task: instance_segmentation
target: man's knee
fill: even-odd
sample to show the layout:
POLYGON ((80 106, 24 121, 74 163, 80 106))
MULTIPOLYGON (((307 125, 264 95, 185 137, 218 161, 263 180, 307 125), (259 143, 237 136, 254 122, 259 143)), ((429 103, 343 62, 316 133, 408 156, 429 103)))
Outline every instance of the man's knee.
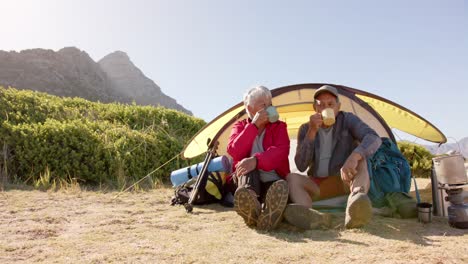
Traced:
POLYGON ((362 191, 366 193, 368 192, 370 185, 370 180, 367 163, 366 159, 363 159, 359 161, 357 169, 357 173, 354 178, 351 184, 350 189, 351 192, 354 192, 354 189, 362 187, 363 189, 362 191))
POLYGON ((303 176, 294 173, 290 173, 287 177, 287 182, 290 187, 292 186, 296 187, 301 185, 301 180, 302 179, 298 178, 303 176))

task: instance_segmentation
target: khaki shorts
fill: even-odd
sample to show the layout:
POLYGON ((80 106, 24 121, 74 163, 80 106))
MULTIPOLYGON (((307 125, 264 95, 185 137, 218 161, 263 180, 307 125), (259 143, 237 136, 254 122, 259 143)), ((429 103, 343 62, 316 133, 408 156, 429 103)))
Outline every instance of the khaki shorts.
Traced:
POLYGON ((346 195, 350 193, 349 188, 349 186, 342 181, 341 176, 330 176, 328 177, 323 178, 313 177, 309 177, 319 186, 320 190, 320 195, 318 199, 315 200, 322 200, 331 198, 339 196, 346 195))

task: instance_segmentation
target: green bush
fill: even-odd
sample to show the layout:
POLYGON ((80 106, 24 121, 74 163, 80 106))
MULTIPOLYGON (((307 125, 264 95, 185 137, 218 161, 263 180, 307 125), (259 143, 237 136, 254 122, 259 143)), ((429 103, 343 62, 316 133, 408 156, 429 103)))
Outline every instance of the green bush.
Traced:
POLYGON ((416 176, 416 177, 429 178, 431 174, 432 164, 432 158, 434 157, 428 150, 423 147, 419 145, 408 142, 402 142, 398 142, 398 146, 403 154, 406 158, 411 166, 412 174, 416 176))
MULTIPOLYGON (((2 167, 8 169, 8 174, 25 183, 33 185, 46 177, 51 181, 73 179, 83 183, 97 185, 104 184, 121 188, 137 181, 180 153, 187 142, 205 123, 204 121, 174 110, 159 107, 128 105, 114 103, 110 104, 95 103, 78 98, 62 98, 42 93, 11 88, 7 89, 0 87, 0 134, 3 141, 2 167)), ((200 160, 188 161, 178 158, 151 174, 152 180, 167 180, 171 171, 190 165, 200 160)))

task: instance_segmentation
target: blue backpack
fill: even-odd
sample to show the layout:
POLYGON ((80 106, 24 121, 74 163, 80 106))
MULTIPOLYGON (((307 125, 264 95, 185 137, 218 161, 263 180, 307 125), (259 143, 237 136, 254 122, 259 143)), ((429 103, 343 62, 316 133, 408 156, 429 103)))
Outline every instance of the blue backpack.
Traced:
POLYGON ((370 179, 370 188, 368 194, 373 206, 378 208, 387 205, 385 197, 386 194, 398 192, 407 194, 409 192, 411 184, 411 171, 409 163, 400 151, 395 143, 388 138, 382 138, 382 144, 372 157, 368 158, 368 168, 370 179))

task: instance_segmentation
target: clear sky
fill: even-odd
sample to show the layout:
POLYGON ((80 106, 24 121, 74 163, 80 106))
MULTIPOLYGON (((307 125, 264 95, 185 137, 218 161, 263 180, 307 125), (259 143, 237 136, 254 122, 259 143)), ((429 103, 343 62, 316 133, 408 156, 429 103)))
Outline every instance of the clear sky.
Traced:
MULTIPOLYGON (((74 46, 85 51, 96 61, 117 49, 126 52, 134 64, 159 85, 164 93, 172 97, 197 116, 208 122, 228 108, 241 101, 242 94, 250 87, 262 84, 272 89, 291 84, 319 82, 341 84, 376 94, 409 108, 435 125, 453 142, 468 135, 468 0, 434 1, 423 0, 409 1, 315 1, 195 0, 189 1, 169 0, 165 1, 135 0, 29 0, 0 0, 0 50, 20 50, 33 48, 60 49, 67 46, 74 46)), ((408 137, 402 133, 399 137, 408 137)))

